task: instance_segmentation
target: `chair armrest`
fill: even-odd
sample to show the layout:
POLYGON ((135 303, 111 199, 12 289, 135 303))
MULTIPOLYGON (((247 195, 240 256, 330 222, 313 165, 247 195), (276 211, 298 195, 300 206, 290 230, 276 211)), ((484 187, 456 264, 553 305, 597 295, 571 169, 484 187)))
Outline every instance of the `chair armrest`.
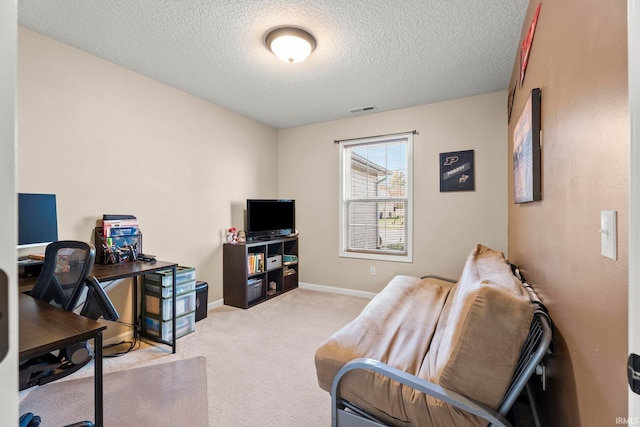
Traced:
POLYGON ((446 389, 436 384, 432 383, 376 360, 368 358, 359 358, 351 361, 344 365, 338 372, 333 380, 331 392, 332 402, 332 425, 336 425, 338 403, 340 399, 339 392, 339 384, 345 374, 352 370, 361 369, 372 371, 428 395, 432 396, 460 409, 480 417, 498 427, 512 427, 512 425, 500 414, 495 410, 481 403, 471 399, 453 391, 446 389))
POLYGON ((119 319, 119 315, 109 298, 97 279, 93 276, 88 276, 85 282, 87 289, 87 294, 83 309, 80 314, 83 316, 96 320, 102 316, 105 320, 115 321, 119 319))

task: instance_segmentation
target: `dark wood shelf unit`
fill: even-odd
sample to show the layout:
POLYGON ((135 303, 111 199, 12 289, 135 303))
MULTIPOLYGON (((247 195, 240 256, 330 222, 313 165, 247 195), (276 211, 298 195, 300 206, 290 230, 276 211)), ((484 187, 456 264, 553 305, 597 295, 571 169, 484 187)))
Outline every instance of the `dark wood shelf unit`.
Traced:
POLYGON ((269 240, 248 242, 233 244, 227 243, 223 244, 223 292, 224 304, 245 309, 287 292, 298 287, 298 237, 285 237, 269 240), (256 262, 262 267, 253 272, 250 268, 250 256, 262 257, 262 262, 256 262), (289 262, 288 257, 295 258, 289 262))

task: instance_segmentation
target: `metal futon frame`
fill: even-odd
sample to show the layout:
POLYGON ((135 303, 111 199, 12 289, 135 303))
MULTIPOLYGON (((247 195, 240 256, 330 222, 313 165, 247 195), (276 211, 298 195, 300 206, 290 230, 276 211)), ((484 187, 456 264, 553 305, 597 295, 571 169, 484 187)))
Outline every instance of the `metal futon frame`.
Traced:
POLYGON ((353 370, 361 369, 375 372, 421 392, 441 400, 453 406, 487 420, 489 426, 502 427, 513 427, 506 417, 521 393, 526 390, 534 424, 539 427, 540 423, 529 383, 531 378, 550 348, 552 337, 551 321, 545 306, 541 303, 534 290, 522 279, 516 267, 512 266, 515 275, 520 279, 527 290, 534 305, 534 314, 529 333, 522 347, 517 365, 509 387, 499 408, 496 410, 474 400, 376 360, 365 358, 354 359, 343 366, 338 372, 333 380, 331 392, 332 404, 332 427, 359 427, 388 426, 384 422, 340 397, 340 383, 345 374, 353 370))

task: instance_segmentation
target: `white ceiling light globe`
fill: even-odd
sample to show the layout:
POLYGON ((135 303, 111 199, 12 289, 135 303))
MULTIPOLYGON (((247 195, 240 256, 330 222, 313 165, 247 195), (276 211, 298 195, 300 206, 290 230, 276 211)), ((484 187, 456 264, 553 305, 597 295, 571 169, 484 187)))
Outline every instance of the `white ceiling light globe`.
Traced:
POLYGON ((297 28, 289 27, 284 27, 273 30, 266 35, 266 44, 277 57, 286 62, 291 63, 296 63, 302 61, 307 58, 314 49, 316 44, 315 40, 312 35, 305 31, 297 28))

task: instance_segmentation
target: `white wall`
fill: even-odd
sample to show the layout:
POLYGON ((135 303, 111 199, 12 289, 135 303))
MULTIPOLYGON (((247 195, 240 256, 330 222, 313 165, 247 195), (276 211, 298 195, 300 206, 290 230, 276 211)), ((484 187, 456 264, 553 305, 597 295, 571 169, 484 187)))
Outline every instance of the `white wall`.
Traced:
MULTIPOLYGON (((222 299, 222 233, 230 226, 243 227, 243 209, 247 197, 275 197, 277 192, 277 134, 276 130, 124 68, 24 28, 18 30, 19 92, 18 192, 57 193, 59 238, 90 241, 96 221, 105 213, 135 214, 141 223, 144 252, 156 255, 159 259, 197 268, 197 279, 209 282, 209 301, 222 299)), ((129 286, 119 286, 108 291, 122 314, 131 313, 127 306, 129 286)))
POLYGON ((497 250, 507 251, 507 149, 505 143, 507 133, 506 92, 498 92, 484 95, 288 129, 278 131, 278 156, 279 160, 278 191, 280 197, 296 198, 296 225, 300 232, 300 281, 312 284, 345 288, 368 292, 377 292, 396 274, 426 275, 431 273, 457 279, 466 257, 476 243, 482 243, 497 250), (334 140, 410 131, 415 129, 420 133, 414 137, 414 260, 412 264, 338 258, 338 211, 339 147, 334 140), (475 149, 476 192, 439 193, 439 153, 475 149), (370 276, 370 266, 376 266, 377 276, 370 276))
MULTIPOLYGON (((15 220, 16 216, 15 177, 15 109, 17 28, 17 4, 15 0, 0 1, 0 65, 0 126, 0 270, 8 279, 8 283, 0 283, 0 292, 8 292, 9 313, 2 314, 8 316, 9 330, 8 342, 9 346, 8 354, 0 363, 0 412, 3 425, 12 426, 18 425, 18 314, 16 309, 18 298, 16 280, 16 229, 15 220)), ((6 338, 0 335, 0 339, 6 338)))

